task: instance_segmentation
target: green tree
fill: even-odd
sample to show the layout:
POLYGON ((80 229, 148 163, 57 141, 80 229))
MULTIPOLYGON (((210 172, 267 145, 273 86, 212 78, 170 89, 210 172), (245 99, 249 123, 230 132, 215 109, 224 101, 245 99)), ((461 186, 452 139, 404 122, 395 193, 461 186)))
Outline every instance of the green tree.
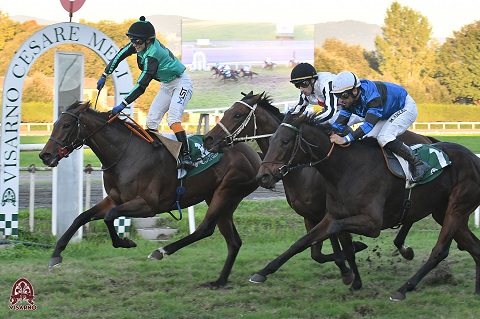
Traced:
POLYGON ((22 101, 27 102, 53 102, 53 92, 52 85, 49 85, 48 82, 47 77, 43 74, 39 72, 35 72, 32 76, 28 77, 25 84, 23 96, 22 101))
POLYGON ((435 76, 442 85, 446 86, 454 99, 468 98, 476 101, 476 104, 480 104, 480 20, 462 27, 460 31, 454 32, 453 38, 447 38, 446 42, 440 47, 437 57, 437 68, 435 76))
POLYGON ((329 38, 324 41, 321 48, 315 48, 314 57, 314 65, 318 71, 326 71, 334 73, 338 73, 345 70, 349 70, 356 73, 361 77, 369 77, 378 75, 370 66, 370 62, 367 58, 368 54, 360 45, 349 45, 336 38, 329 38))
POLYGON ((390 8, 386 13, 385 24, 382 28, 382 36, 375 37, 375 44, 377 51, 377 55, 379 62, 379 68, 381 73, 390 75, 398 81, 402 81, 416 78, 428 75, 428 69, 433 66, 434 48, 430 47, 429 43, 431 39, 432 29, 426 17, 415 11, 405 6, 401 6, 398 2, 393 2, 390 8))

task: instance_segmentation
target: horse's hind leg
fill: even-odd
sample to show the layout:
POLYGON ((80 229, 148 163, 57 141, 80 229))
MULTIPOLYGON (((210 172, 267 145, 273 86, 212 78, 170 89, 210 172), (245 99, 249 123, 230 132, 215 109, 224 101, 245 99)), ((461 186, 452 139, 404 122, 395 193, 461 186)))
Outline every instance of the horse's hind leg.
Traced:
POLYGON ((460 229, 455 235, 454 240, 458 243, 459 249, 468 251, 473 258, 475 262, 476 271, 475 288, 475 294, 480 295, 480 241, 471 231, 468 226, 463 229, 460 229))
POLYGON ((399 252, 404 258, 408 260, 412 260, 414 257, 414 252, 412 248, 404 245, 406 237, 413 224, 411 223, 407 223, 402 225, 395 239, 394 240, 394 244, 397 248, 399 252))
POLYGON ((459 220, 458 216, 447 212, 447 213, 436 244, 431 253, 426 263, 418 270, 416 274, 412 277, 402 286, 396 291, 391 294, 390 300, 399 301, 404 300, 408 291, 412 291, 422 279, 444 259, 448 256, 453 236, 465 232, 465 226, 468 230, 468 225, 459 220))
POLYGON ((113 207, 114 205, 107 196, 100 202, 88 210, 80 214, 73 222, 67 230, 61 237, 57 242, 51 257, 49 267, 51 268, 59 265, 62 261, 61 253, 65 249, 68 244, 70 240, 78 229, 90 221, 103 218, 107 211, 113 207))

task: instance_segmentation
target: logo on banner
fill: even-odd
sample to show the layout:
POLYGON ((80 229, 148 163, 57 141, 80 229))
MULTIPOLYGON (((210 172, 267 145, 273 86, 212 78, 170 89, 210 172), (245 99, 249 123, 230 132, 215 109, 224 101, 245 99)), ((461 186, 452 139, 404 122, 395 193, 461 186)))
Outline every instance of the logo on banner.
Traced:
POLYGON ((14 284, 12 288, 12 293, 10 297, 10 307, 9 305, 10 310, 34 310, 38 309, 33 300, 35 297, 33 287, 29 281, 24 278, 19 278, 14 284))
POLYGON ((13 206, 17 206, 15 205, 16 201, 16 197, 14 192, 11 188, 7 188, 4 192, 2 196, 1 206, 3 206, 7 203, 11 203, 13 206))

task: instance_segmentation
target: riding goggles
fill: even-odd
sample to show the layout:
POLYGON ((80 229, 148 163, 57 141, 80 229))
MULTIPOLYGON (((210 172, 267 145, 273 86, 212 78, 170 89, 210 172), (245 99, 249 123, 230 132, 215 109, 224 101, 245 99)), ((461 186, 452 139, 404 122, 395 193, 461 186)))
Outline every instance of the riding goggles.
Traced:
POLYGON ((311 83, 310 80, 303 80, 301 81, 300 81, 293 83, 294 85, 297 89, 304 88, 308 87, 311 83))
POLYGON ((349 89, 348 91, 346 91, 339 93, 334 93, 335 97, 337 97, 339 99, 346 99, 350 96, 351 92, 349 89))
POLYGON ((131 43, 135 45, 143 45, 145 43, 145 39, 133 38, 129 38, 131 43))

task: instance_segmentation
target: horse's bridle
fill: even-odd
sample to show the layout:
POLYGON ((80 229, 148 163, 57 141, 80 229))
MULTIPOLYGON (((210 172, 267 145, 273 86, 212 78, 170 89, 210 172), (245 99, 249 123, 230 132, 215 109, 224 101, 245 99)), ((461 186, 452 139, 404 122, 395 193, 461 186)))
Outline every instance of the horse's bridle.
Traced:
MULTIPOLYGON (((75 114, 67 110, 61 113, 62 115, 65 114, 69 115, 75 118, 76 120, 77 133, 75 139, 68 145, 64 142, 54 137, 48 138, 61 146, 58 152, 59 160, 70 155, 74 150, 79 149, 84 145, 85 145, 87 140, 104 127, 118 117, 119 113, 115 115, 87 136, 83 138, 81 136, 85 135, 85 133, 80 132, 85 130, 85 125, 81 123, 82 112, 80 115, 75 114)), ((126 147, 120 159, 122 158, 128 148, 132 135, 132 131, 130 131, 130 137, 126 147)), ((106 168, 102 168, 103 171, 107 170, 117 164, 119 160, 116 160, 113 164, 106 168)), ((65 140, 68 141, 75 130, 74 129, 70 131, 65 140)))
POLYGON ((241 141, 253 140, 255 139, 269 137, 273 135, 273 134, 256 135, 257 125, 256 120, 255 111, 258 105, 258 104, 251 106, 247 103, 243 101, 238 101, 235 103, 240 103, 248 107, 250 110, 249 114, 247 115, 245 119, 239 127, 232 133, 221 123, 221 121, 217 123, 227 135, 223 140, 227 146, 233 146, 234 142, 241 141), (238 138, 237 137, 243 130, 247 126, 249 122, 253 116, 254 128, 253 136, 249 136, 238 138))
MULTIPOLYGON (((294 130, 296 134, 294 147, 291 155, 287 163, 282 165, 278 169, 279 173, 283 179, 289 172, 300 169, 306 167, 313 167, 318 164, 322 162, 330 157, 333 150, 335 144, 333 142, 329 151, 324 158, 316 161, 310 161, 304 164, 292 165, 293 160, 300 149, 307 154, 309 154, 311 159, 317 156, 313 155, 312 147, 317 147, 319 146, 310 143, 303 138, 301 130, 293 125, 286 123, 281 123, 280 125, 294 130), (306 145, 308 149, 308 153, 302 146, 302 143, 306 145)), ((270 173, 274 176, 276 175, 269 169, 270 173)), ((268 162, 262 162, 262 166, 265 163, 270 163, 268 162)))

